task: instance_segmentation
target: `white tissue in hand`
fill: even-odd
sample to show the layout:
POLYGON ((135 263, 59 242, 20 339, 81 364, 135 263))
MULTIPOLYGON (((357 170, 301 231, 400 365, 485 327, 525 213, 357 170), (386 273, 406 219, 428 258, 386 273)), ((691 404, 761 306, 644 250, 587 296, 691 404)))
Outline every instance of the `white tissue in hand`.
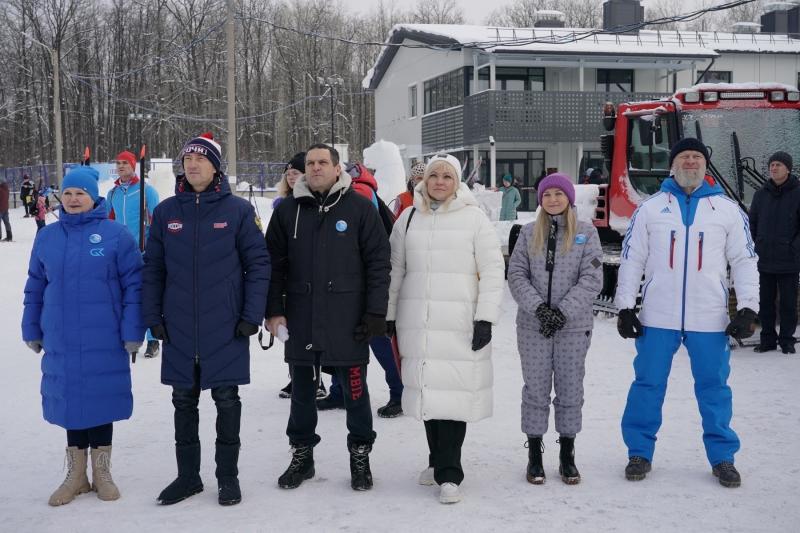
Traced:
POLYGON ((289 338, 289 333, 287 328, 282 324, 279 324, 277 330, 277 338, 282 342, 287 342, 289 338))

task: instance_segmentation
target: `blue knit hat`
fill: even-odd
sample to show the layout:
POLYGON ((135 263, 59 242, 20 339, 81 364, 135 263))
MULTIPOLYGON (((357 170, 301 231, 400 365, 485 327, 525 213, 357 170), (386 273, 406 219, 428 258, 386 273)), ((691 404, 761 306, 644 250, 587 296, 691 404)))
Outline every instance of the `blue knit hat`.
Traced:
POLYGON ((99 194, 98 186, 99 174, 97 170, 89 166, 79 166, 71 170, 63 179, 62 186, 62 190, 69 188, 77 188, 83 190, 95 201, 97 201, 99 194))

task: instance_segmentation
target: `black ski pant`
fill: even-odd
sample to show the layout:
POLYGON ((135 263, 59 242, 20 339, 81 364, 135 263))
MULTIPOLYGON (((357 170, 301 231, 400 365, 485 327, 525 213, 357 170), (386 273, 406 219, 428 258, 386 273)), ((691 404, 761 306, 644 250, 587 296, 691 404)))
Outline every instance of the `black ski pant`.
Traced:
POLYGON ((461 451, 466 431, 466 422, 450 420, 428 420, 424 422, 429 450, 429 467, 434 468, 434 478, 437 484, 451 482, 458 485, 463 481, 464 475, 461 463, 461 451))
MULTIPOLYGON (((173 387, 172 401, 174 408, 175 441, 177 447, 199 444, 199 413, 198 406, 201 389, 199 385, 200 369, 196 364, 195 369, 194 384, 193 388, 181 388, 173 387)), ((211 388, 211 394, 216 406, 217 413, 216 426, 216 445, 240 445, 241 402, 238 393, 238 386, 223 386, 211 388)))
POLYGON ((795 344, 794 332, 797 325, 797 308, 798 282, 800 278, 799 273, 776 274, 760 272, 760 304, 759 319, 761 323, 761 344, 767 346, 776 346, 776 343, 782 346, 795 344), (779 307, 780 323, 780 335, 776 331, 776 307, 779 307))
MULTIPOLYGON (((320 377, 318 366, 307 366, 292 364, 290 368, 292 386, 290 414, 286 432, 292 446, 315 446, 322 438, 315 432, 318 419, 316 404, 316 393, 320 377)), ((334 371, 339 380, 343 393, 347 427, 349 432, 347 440, 348 446, 352 444, 373 444, 377 434, 373 431, 373 421, 367 382, 367 364, 350 367, 334 367, 334 371)))
POLYGON ((109 423, 89 428, 76 430, 67 429, 67 438, 68 446, 83 449, 90 447, 96 449, 102 446, 109 446, 112 444, 113 430, 113 423, 109 423))

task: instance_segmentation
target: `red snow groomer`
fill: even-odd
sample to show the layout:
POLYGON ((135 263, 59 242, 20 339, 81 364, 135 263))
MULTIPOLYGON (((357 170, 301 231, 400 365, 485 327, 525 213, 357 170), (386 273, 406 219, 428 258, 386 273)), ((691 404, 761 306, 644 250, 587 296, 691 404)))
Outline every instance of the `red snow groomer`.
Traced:
POLYGON ((710 158, 708 173, 746 212, 755 191, 760 188, 768 177, 767 160, 772 153, 780 149, 800 159, 800 92, 795 87, 774 83, 729 84, 701 84, 677 91, 673 96, 659 100, 621 104, 617 107, 609 103, 603 105, 603 126, 609 133, 601 136, 601 147, 609 180, 607 185, 601 185, 594 222, 605 246, 604 288, 594 307, 597 311, 617 312, 612 303, 618 266, 618 248, 633 213, 642 200, 658 191, 663 180, 670 175, 669 156, 671 147, 682 138, 695 137, 709 148, 710 158))

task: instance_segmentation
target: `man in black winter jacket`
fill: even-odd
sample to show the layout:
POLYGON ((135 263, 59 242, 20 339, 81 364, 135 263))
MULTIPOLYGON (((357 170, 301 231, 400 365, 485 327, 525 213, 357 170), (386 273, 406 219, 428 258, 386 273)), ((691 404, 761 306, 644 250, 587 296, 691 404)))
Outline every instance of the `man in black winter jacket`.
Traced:
POLYGON ((779 151, 769 157, 770 180, 754 195, 749 212, 750 226, 759 260, 758 265, 760 276, 760 305, 759 318, 762 326, 760 343, 755 349, 756 353, 775 350, 779 344, 784 354, 795 353, 795 339, 793 335, 797 324, 797 312, 796 307, 800 269, 800 182, 797 177, 791 174, 793 162, 789 154, 779 151), (776 298, 780 303, 780 334, 776 334, 776 298))
POLYGON ((389 241, 378 214, 371 202, 351 189, 351 177, 340 167, 338 151, 326 145, 316 144, 306 151, 306 174, 296 182, 292 196, 285 198, 273 213, 265 236, 273 267, 265 324, 272 334, 279 337, 281 328, 289 330, 284 352, 292 378, 291 408, 287 431, 293 451, 292 463, 278 481, 280 488, 295 488, 314 475, 313 447, 321 440, 316 433, 317 415, 315 399, 320 366, 336 373, 343 387, 349 434, 347 441, 350 454, 351 485, 354 490, 368 490, 373 486, 368 457, 375 439, 366 376, 370 337, 385 334, 390 266, 389 241))

